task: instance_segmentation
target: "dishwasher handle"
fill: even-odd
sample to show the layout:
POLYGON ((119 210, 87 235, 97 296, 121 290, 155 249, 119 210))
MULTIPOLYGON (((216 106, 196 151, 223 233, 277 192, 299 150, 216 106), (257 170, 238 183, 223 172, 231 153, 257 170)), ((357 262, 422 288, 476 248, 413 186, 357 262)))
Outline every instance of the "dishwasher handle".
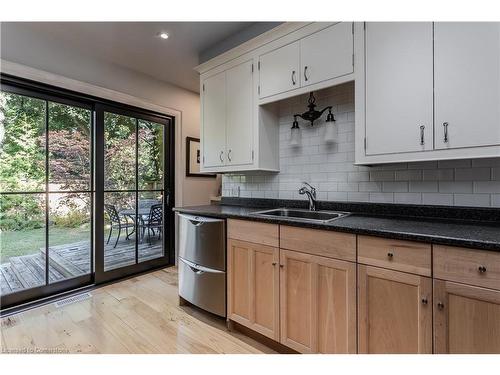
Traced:
POLYGON ((224 273, 224 271, 217 270, 205 267, 202 266, 189 261, 179 257, 179 260, 184 263, 195 273, 199 275, 205 273, 205 272, 212 273, 224 273))
POLYGON ((224 220, 215 218, 199 216, 180 213, 176 214, 181 218, 188 220, 192 224, 195 226, 200 226, 206 223, 221 222, 225 221, 224 220))

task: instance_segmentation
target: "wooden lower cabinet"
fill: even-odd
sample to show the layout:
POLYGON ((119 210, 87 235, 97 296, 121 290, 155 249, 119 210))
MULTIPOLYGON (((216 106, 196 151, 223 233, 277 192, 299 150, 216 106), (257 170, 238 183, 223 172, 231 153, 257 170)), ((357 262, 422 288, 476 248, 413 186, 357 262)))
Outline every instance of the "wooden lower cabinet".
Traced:
POLYGON ((398 353, 417 353, 432 354, 432 282, 430 278, 401 272, 362 265, 358 265, 358 318, 359 322, 358 333, 358 353, 377 353, 381 354, 398 353))
POLYGON ((315 230, 235 220, 228 220, 228 318, 301 353, 383 353, 387 354, 408 353, 500 353, 500 287, 498 276, 497 253, 435 245, 431 260, 431 245, 359 236, 356 262, 356 243, 352 238, 315 230), (334 254, 343 260, 322 256, 334 254), (432 265, 436 279, 430 279, 432 265), (287 250, 278 246, 296 249, 287 250))
POLYGON ((228 318, 272 339, 279 341, 279 248, 237 240, 228 239, 228 318))
POLYGON ((434 349, 436 353, 476 354, 485 353, 500 353, 500 291, 434 279, 434 349))
POLYGON ((356 353, 356 269, 354 263, 338 260, 292 251, 280 250, 280 307, 281 343, 302 353, 356 353))

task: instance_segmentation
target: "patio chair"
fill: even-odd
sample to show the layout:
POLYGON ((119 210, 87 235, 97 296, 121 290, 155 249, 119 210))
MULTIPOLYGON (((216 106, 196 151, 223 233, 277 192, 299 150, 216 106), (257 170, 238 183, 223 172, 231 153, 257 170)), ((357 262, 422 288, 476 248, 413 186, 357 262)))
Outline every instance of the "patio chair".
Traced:
POLYGON ((123 228, 125 229, 127 234, 126 239, 128 240, 130 236, 134 231, 129 233, 128 228, 135 228, 135 223, 130 223, 124 218, 120 217, 117 210, 115 206, 110 204, 105 204, 105 210, 111 222, 109 235, 106 244, 110 244, 109 243, 113 229, 114 228, 118 228, 118 235, 115 243, 113 248, 116 248, 118 242, 123 228))
POLYGON ((148 234, 148 244, 152 246, 151 237, 151 232, 155 235, 154 229, 158 229, 158 239, 160 239, 163 225, 163 204, 155 204, 150 207, 150 212, 147 218, 144 218, 141 225, 143 229, 142 234, 142 241, 144 238, 145 232, 147 228, 148 234))

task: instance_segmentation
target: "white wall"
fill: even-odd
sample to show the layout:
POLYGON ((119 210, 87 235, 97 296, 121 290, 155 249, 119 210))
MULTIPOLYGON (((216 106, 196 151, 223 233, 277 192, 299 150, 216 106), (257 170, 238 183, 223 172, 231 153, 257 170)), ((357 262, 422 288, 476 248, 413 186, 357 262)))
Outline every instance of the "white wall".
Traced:
POLYGON ((241 197, 293 199, 307 199, 297 193, 302 181, 311 182, 318 190, 318 199, 333 201, 351 201, 437 205, 500 207, 500 158, 483 159, 402 163, 369 167, 354 165, 354 86, 352 82, 316 92, 318 108, 333 104, 333 111, 336 115, 336 126, 338 130, 338 141, 333 144, 324 143, 323 137, 325 126, 324 120, 326 116, 312 128, 304 122, 300 123, 302 138, 301 147, 289 147, 290 130, 294 113, 303 113, 306 109, 308 95, 291 98, 280 102, 280 173, 271 175, 253 174, 239 174, 225 175, 223 179, 223 196, 233 196, 239 185, 241 197))
MULTIPOLYGON (((184 173, 185 167, 185 140, 186 136, 199 137, 200 118, 199 107, 199 94, 157 80, 152 77, 117 66, 104 61, 91 58, 80 52, 76 52, 66 46, 54 41, 41 38, 18 25, 11 23, 7 24, 3 23, 1 30, 1 59, 5 60, 111 90, 130 95, 152 104, 177 110, 181 113, 181 124, 177 123, 176 130, 182 129, 182 143, 176 152, 176 167, 182 169, 182 173, 177 173, 182 191, 182 201, 177 201, 176 205, 184 205, 207 204, 210 196, 216 195, 218 189, 217 180, 205 178, 186 178, 184 173)), ((165 69, 168 69, 168 61, 165 61, 165 69)))

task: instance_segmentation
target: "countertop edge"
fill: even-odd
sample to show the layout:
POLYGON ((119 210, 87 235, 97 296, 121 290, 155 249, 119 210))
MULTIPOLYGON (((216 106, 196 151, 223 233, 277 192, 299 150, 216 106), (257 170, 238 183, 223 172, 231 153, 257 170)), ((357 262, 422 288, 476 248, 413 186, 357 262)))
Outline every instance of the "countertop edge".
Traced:
MULTIPOLYGON (((436 235, 423 234, 406 232, 347 227, 337 224, 333 225, 293 220, 289 220, 276 218, 267 218, 255 216, 247 214, 237 214, 210 212, 198 209, 175 207, 173 211, 186 214, 201 215, 209 217, 228 219, 237 219, 300 227, 315 229, 326 230, 363 235, 370 235, 394 239, 424 242, 439 245, 444 245, 464 247, 480 250, 493 251, 500 252, 500 243, 488 241, 466 240, 459 238, 447 237, 436 235)), ((255 208, 255 211, 259 211, 263 208, 255 208)), ((246 208, 250 210, 253 208, 246 208)))

